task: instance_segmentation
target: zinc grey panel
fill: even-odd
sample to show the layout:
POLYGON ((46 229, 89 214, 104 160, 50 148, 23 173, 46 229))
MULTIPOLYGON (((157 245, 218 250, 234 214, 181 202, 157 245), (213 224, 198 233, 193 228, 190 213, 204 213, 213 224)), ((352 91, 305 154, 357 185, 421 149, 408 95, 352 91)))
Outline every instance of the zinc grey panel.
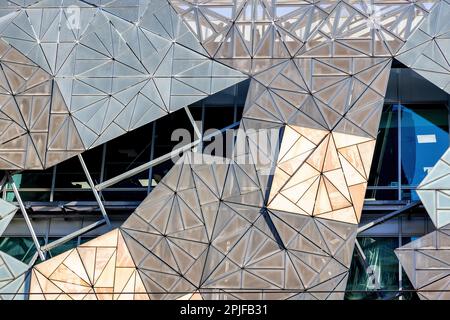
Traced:
POLYGON ((203 155, 204 163, 198 163, 193 160, 201 154, 186 153, 123 225, 121 229, 130 252, 137 264, 147 290, 154 293, 153 298, 163 299, 178 298, 183 290, 200 291, 205 298, 224 298, 224 295, 210 295, 211 292, 229 292, 235 298, 287 298, 300 295, 304 298, 340 298, 330 294, 336 287, 345 285, 345 279, 350 265, 357 225, 324 220, 280 211, 263 216, 264 201, 260 186, 251 180, 257 176, 253 165, 244 165, 225 159, 203 155), (325 297, 306 293, 314 288, 330 292, 325 297), (264 294, 263 289, 279 290, 278 294, 264 294), (266 218, 273 220, 275 229, 269 228, 266 218), (275 234, 280 234, 281 244, 275 234))
POLYGON ((51 76, 11 46, 0 40, 1 53, 0 62, 2 69, 0 77, 0 84, 2 91, 3 104, 0 108, 1 119, 0 130, 1 134, 0 161, 2 169, 42 169, 64 160, 84 150, 78 134, 71 119, 66 105, 57 86, 51 76))
POLYGON ((26 281, 28 281, 28 266, 12 257, 0 251, 0 300, 21 300, 25 299, 26 289, 26 281))
POLYGON ((442 157, 428 173, 427 175, 417 188, 417 192, 436 228, 440 228, 450 223, 450 166, 447 161, 450 153, 450 149, 444 153, 442 157))
POLYGON ((432 11, 420 26, 407 41, 396 57, 400 61, 434 84, 448 93, 450 93, 450 46, 450 3, 445 0, 438 2, 432 11))
POLYGON ((245 1, 223 1, 219 3, 212 1, 169 0, 170 4, 174 7, 190 29, 195 34, 210 56, 243 72, 254 75, 276 64, 277 60, 288 60, 294 57, 371 56, 388 57, 394 55, 417 27, 435 3, 434 1, 416 2, 411 1, 399 2, 380 1, 374 2, 349 3, 341 1, 315 2, 283 1, 263 2, 245 1))
MULTIPOLYGON (((14 47, 10 50, 23 54, 9 58, 8 63, 19 62, 26 66, 14 65, 17 70, 6 69, 2 86, 5 90, 26 95, 22 100, 36 108, 38 103, 28 97, 31 93, 44 95, 49 109, 47 127, 29 135, 24 135, 30 125, 20 123, 11 123, 10 118, 19 122, 24 112, 13 106, 5 106, 1 109, 5 116, 1 128, 3 142, 15 137, 13 146, 3 144, 0 148, 0 169, 43 169, 103 143, 246 79, 244 75, 207 57, 201 45, 166 1, 137 1, 131 2, 115 1, 104 3, 77 1, 41 1, 29 7, 23 7, 6 19, 0 20, 0 38, 14 47), (41 76, 49 80, 38 88, 31 88, 30 92, 23 87, 25 81, 13 79, 14 72, 23 74, 20 79, 27 79, 27 69, 38 67, 41 76), (10 152, 19 145, 21 150, 10 152)), ((44 123, 45 114, 40 113, 40 121, 44 123)), ((36 85, 37 79, 30 80, 29 84, 36 85)), ((10 105, 16 101, 10 98, 10 105)))
POLYGON ((402 247, 398 248, 395 252, 400 262, 412 284, 418 292, 421 299, 440 300, 450 300, 450 295, 448 290, 448 286, 450 279, 450 231, 447 226, 443 228, 426 235, 402 247))
POLYGON ((13 218, 18 209, 18 208, 10 203, 7 202, 2 199, 0 199, 0 236, 1 236, 13 218))

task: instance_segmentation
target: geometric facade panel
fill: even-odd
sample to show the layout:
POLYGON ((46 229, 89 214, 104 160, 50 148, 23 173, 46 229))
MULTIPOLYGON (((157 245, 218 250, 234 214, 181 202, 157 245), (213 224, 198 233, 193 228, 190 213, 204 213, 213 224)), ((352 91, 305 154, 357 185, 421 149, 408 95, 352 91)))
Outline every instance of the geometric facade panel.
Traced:
POLYGON ((437 3, 437 4, 417 30, 411 36, 396 57, 400 61, 434 84, 448 93, 450 93, 450 21, 448 18, 450 14, 450 2, 445 0, 437 3))
POLYGON ((447 150, 441 158, 436 164, 428 173, 424 179, 417 188, 417 192, 427 212, 437 229, 450 224, 450 150, 447 150))
MULTIPOLYGON (((450 276, 450 259, 449 253, 450 235, 449 231, 450 219, 450 148, 444 154, 427 174, 424 179, 417 188, 417 193, 433 223, 438 230, 427 235, 400 248, 396 252, 401 264, 421 299, 450 299, 449 290, 450 276)), ((450 94, 450 22, 448 18, 450 14, 450 2, 446 0, 438 2, 420 26, 412 35, 400 51, 396 58, 404 64, 446 92, 450 94)))
POLYGON ((26 284, 29 278, 28 266, 20 261, 0 251, 0 300, 24 300, 27 293, 27 289, 26 284))
POLYGON ((363 204, 372 155, 376 141, 370 138, 359 143, 354 142, 364 140, 357 136, 346 135, 347 142, 339 148, 336 147, 335 140, 332 133, 322 132, 314 132, 325 137, 317 146, 302 135, 298 131, 306 133, 305 128, 288 126, 285 130, 285 136, 283 142, 286 141, 286 153, 280 154, 280 160, 274 175, 274 180, 268 207, 274 209, 289 209, 297 214, 320 217, 355 224, 359 222, 363 204), (292 158, 288 152, 297 147, 306 150, 300 154, 293 154, 292 158))
POLYGON ((124 8, 122 3, 112 2, 100 10, 93 4, 82 1, 67 1, 55 4, 41 1, 4 16, 0 23, 2 76, 0 74, 0 93, 3 97, 0 118, 0 169, 41 169, 46 168, 144 125, 246 79, 245 75, 209 58, 194 36, 165 0, 147 1, 133 1, 124 8))
POLYGON ((0 199, 0 235, 1 237, 3 233, 15 215, 16 211, 17 212, 18 208, 10 203, 5 201, 2 199, 0 199))
POLYGON ((115 229, 74 249, 67 251, 44 262, 39 264, 33 268, 30 289, 30 300, 132 300, 148 299, 140 276, 129 253, 120 231, 115 229))
POLYGON ((278 1, 248 0, 236 1, 230 0, 218 1, 169 0, 171 4, 198 38, 211 57, 245 73, 254 74, 281 61, 301 57, 305 57, 392 56, 397 52, 411 33, 420 23, 436 1, 408 1, 392 3, 388 1, 366 2, 324 1, 278 1))
MULTIPOLYGON (((267 166, 260 169, 259 179, 264 185, 269 178, 268 171, 273 175, 268 207, 274 209, 289 210, 301 214, 315 216, 357 224, 359 221, 378 130, 391 63, 390 59, 358 58, 325 59, 299 59, 294 62, 286 62, 255 75, 247 100, 242 122, 246 131, 257 130, 272 130, 278 128, 282 131, 279 153, 274 159, 266 159, 267 166)), ((261 158, 260 145, 250 137, 247 137, 251 152, 255 150, 254 158, 261 158)))
POLYGON ((197 164, 192 161, 200 154, 187 154, 172 169, 123 225, 121 229, 128 247, 151 298, 156 299, 178 299, 184 291, 199 291, 204 299, 342 299, 342 293, 329 294, 334 290, 342 291, 345 287, 356 234, 356 225, 300 215, 294 213, 266 208, 263 203, 262 191, 254 180, 256 176, 253 166, 239 164, 233 161, 223 163, 223 159, 206 157, 207 164, 197 164), (316 293, 322 290, 328 293, 316 293))
POLYGON ((62 97, 59 89, 50 75, 36 65, 28 58, 0 39, 0 97, 1 101, 0 112, 0 168, 5 169, 42 169, 64 160, 84 150, 80 137, 75 128, 74 122, 69 115, 69 111, 62 97))
POLYGON ((420 298, 426 300, 450 300, 450 231, 449 227, 445 227, 424 236, 402 247, 398 248, 395 252, 401 264, 413 286, 417 291, 420 298))

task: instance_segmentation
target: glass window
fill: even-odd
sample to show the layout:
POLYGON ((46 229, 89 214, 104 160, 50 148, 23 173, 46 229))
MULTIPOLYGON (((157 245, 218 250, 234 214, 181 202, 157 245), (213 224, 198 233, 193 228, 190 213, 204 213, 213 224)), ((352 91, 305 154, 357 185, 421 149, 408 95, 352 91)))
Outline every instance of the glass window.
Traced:
MULTIPOLYGON (((402 269, 402 279, 401 284, 402 282, 402 288, 405 292, 402 293, 402 298, 405 300, 419 300, 419 298, 416 292, 414 292, 414 288, 407 275, 403 268, 402 269)), ((419 238, 420 237, 402 237, 402 246, 406 244, 419 238)))
MULTIPOLYGON (((106 148, 106 162, 104 176, 105 174, 104 180, 110 179, 116 176, 139 166, 150 161, 153 128, 153 124, 148 124, 108 142, 106 148)), ((148 181, 148 170, 136 175, 111 186, 113 188, 146 188, 148 181)))
POLYGON ((390 199, 390 191, 381 189, 380 187, 398 188, 398 151, 398 107, 395 105, 385 105, 381 118, 378 136, 372 164, 371 171, 369 178, 369 186, 380 188, 375 190, 368 190, 366 197, 376 199, 382 199, 386 196, 390 199))
POLYGON ((368 187, 367 198, 379 200, 419 200, 415 189, 425 177, 429 169, 433 167, 449 145, 448 131, 449 127, 449 117, 447 105, 450 98, 446 93, 410 69, 400 67, 394 63, 394 67, 391 72, 378 137, 368 187), (398 197, 394 196, 396 189, 398 197), (400 166, 402 172, 398 172, 400 166))
MULTIPOLYGON (((171 152, 176 148, 189 144, 195 140, 194 130, 185 110, 180 110, 156 121, 155 126, 156 135, 155 137, 154 154, 153 158, 157 158, 171 152), (172 141, 172 135, 176 129, 180 131, 173 137, 176 141, 172 141)), ((174 164, 174 160, 168 160, 151 168, 152 178, 150 187, 154 187, 164 177, 174 164)), ((193 113, 194 120, 200 121, 198 110, 202 109, 197 107, 191 109, 196 110, 195 114, 193 113)))
MULTIPOLYGON (((0 237, 0 251, 1 251, 27 264, 30 262, 36 252, 36 248, 33 241, 31 237, 0 237)), ((38 238, 40 245, 43 245, 45 242, 43 238, 38 238)))
MULTIPOLYGON (((428 170, 432 168, 448 147, 449 143, 448 130, 448 111, 445 105, 438 104, 434 105, 415 104, 413 105, 399 106, 401 110, 401 171, 402 186, 417 187, 425 177, 428 170)), ((404 190, 403 195, 403 199, 419 200, 415 190, 404 190)))
POLYGON ((356 250, 353 257, 348 280, 347 287, 346 299, 352 300, 367 299, 389 299, 395 297, 399 288, 399 262, 393 250, 399 247, 398 238, 381 238, 363 237, 358 239, 366 258, 367 265, 370 270, 366 270, 361 261, 356 250), (370 271, 374 272, 369 276, 370 271))
MULTIPOLYGON (((23 201, 50 201, 50 193, 52 184, 53 168, 42 171, 26 171, 13 175, 13 179, 16 185, 20 192, 21 197, 23 201)), ((6 198, 7 201, 15 201, 15 196, 13 192, 8 192, 6 198)), ((12 186, 8 185, 8 190, 12 190, 12 186)))
POLYGON ((80 238, 80 245, 92 240, 96 238, 95 237, 91 237, 83 236, 81 237, 80 238))

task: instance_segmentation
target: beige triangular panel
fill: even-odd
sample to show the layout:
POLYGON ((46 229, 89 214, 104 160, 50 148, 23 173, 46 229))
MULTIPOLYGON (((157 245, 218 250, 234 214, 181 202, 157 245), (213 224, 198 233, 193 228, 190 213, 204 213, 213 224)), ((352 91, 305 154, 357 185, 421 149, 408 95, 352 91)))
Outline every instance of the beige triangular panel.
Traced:
POLYGON ((30 299, 50 299, 63 298, 63 293, 67 293, 68 297, 79 300, 84 299, 124 299, 128 300, 139 299, 149 299, 143 287, 142 282, 125 243, 119 230, 115 229, 104 235, 67 252, 57 256, 39 264, 34 268, 31 280, 33 284, 30 289, 30 299))

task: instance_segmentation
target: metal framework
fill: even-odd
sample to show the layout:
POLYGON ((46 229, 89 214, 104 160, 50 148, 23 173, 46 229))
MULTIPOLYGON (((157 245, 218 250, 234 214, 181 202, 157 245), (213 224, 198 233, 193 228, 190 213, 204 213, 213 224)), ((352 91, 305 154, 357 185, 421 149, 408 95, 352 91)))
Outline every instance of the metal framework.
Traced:
POLYGON ((217 136, 222 134, 228 130, 232 129, 238 126, 241 122, 236 122, 220 130, 205 136, 200 135, 200 137, 193 142, 184 146, 174 150, 168 153, 130 170, 110 179, 99 184, 95 186, 96 190, 100 191, 117 183, 140 173, 148 169, 157 165, 173 158, 201 144, 202 142, 207 141, 217 136))
POLYGON ((20 209, 32 238, 35 245, 38 253, 41 260, 45 260, 45 256, 41 248, 35 232, 24 205, 13 179, 9 173, 7 173, 8 178, 9 182, 13 189, 15 197, 19 205, 20 209))

